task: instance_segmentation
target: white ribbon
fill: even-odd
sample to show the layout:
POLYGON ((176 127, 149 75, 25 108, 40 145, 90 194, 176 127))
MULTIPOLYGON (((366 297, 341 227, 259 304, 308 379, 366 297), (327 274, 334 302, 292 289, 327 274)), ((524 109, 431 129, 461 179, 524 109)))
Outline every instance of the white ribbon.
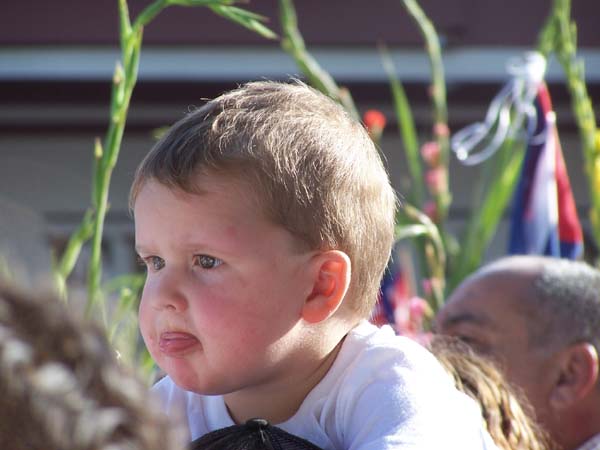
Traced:
POLYGON ((528 52, 518 58, 511 59, 507 65, 507 71, 512 77, 491 102, 483 122, 476 122, 458 131, 452 136, 450 145, 457 158, 462 164, 470 166, 483 162, 495 153, 506 139, 514 137, 521 128, 526 117, 529 136, 534 134, 536 119, 536 110, 533 103, 540 84, 543 80, 546 69, 546 59, 539 52, 528 52))

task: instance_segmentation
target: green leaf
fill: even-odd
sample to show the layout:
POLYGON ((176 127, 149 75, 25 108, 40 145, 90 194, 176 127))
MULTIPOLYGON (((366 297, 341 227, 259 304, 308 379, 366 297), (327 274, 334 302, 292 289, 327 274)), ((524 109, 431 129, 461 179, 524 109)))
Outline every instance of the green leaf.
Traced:
POLYGON ((509 202, 519 175, 524 155, 524 146, 522 142, 518 144, 513 140, 506 140, 494 157, 488 160, 486 164, 492 176, 483 199, 474 203, 471 209, 472 213, 466 229, 457 262, 447 286, 449 293, 467 276, 480 266, 483 256, 509 202))
POLYGON ((407 239, 416 238, 414 237, 424 236, 429 234, 429 230, 425 225, 419 224, 414 224, 410 225, 400 225, 396 226, 395 231, 395 237, 396 241, 407 239))
POLYGON ((55 262, 53 269, 56 285, 60 298, 67 301, 67 290, 66 281, 73 269, 80 255, 82 247, 91 237, 93 233, 94 213, 88 208, 79 226, 70 236, 65 249, 60 260, 55 262))
POLYGON ((423 180, 421 164, 419 152, 419 146, 415 124, 411 108, 403 87, 396 75, 396 71, 390 56, 385 46, 381 45, 379 49, 383 66, 388 78, 393 98, 394 106, 398 127, 403 143, 409 170, 412 180, 410 195, 411 202, 416 205, 422 205, 424 197, 423 180))
MULTIPOLYGON (((152 21, 168 4, 167 0, 155 0, 155 1, 142 10, 132 25, 132 29, 138 30, 142 28, 152 21)), ((126 49, 122 46, 122 50, 126 49)))
POLYGON ((403 233, 410 237, 411 232, 413 234, 412 238, 418 242, 422 260, 427 270, 427 275, 432 279, 437 280, 436 286, 432 291, 431 295, 427 299, 433 310, 437 311, 443 303, 443 292, 445 284, 446 250, 438 228, 426 214, 409 204, 405 203, 399 211, 399 215, 404 217, 400 219, 400 223, 413 225, 396 226, 396 235, 402 237, 403 233))
POLYGON ((216 14, 236 23, 268 39, 277 39, 278 35, 260 22, 268 20, 265 17, 237 7, 220 5, 209 5, 208 7, 216 14))

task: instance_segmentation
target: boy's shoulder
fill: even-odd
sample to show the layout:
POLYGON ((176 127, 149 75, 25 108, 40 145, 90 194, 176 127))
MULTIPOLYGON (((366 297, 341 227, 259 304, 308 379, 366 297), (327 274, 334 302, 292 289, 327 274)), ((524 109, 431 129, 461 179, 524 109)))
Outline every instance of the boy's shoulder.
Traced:
POLYGON ((479 410, 474 402, 455 388, 452 379, 433 355, 420 344, 408 338, 396 335, 390 327, 379 327, 363 321, 347 335, 334 363, 324 378, 308 395, 295 417, 286 424, 287 431, 305 436, 327 448, 360 448, 367 442, 379 442, 379 448, 438 448, 448 442, 452 448, 477 449, 495 447, 483 445, 485 435, 479 410), (315 429, 312 419, 302 423, 307 418, 315 418, 324 427, 315 429), (436 428, 436 433, 432 433, 427 423, 436 428), (330 447, 323 444, 330 441, 330 447))
POLYGON ((345 403, 352 402, 377 402, 378 397, 397 394, 396 399, 406 404, 415 402, 419 403, 432 392, 432 384, 441 395, 452 395, 456 392, 452 379, 433 355, 420 344, 406 337, 396 335, 390 326, 378 327, 364 320, 347 334, 335 361, 325 376, 309 395, 314 401, 333 401, 345 403))
POLYGON ((433 355, 420 344, 410 338, 396 335, 393 329, 389 326, 379 327, 366 321, 362 321, 347 334, 334 367, 339 360, 340 365, 344 365, 345 360, 352 359, 357 364, 380 365, 386 365, 392 368, 400 365, 407 368, 424 369, 433 367, 435 372, 445 373, 433 355))

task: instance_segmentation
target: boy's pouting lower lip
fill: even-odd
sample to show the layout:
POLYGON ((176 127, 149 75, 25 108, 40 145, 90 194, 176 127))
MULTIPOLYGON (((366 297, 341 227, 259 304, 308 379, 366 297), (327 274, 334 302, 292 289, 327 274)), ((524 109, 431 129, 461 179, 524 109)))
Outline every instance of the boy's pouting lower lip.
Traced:
POLYGON ((194 347, 201 346, 200 341, 190 333, 172 331, 161 333, 159 344, 160 351, 166 355, 173 357, 182 356, 191 351, 194 347))
POLYGON ((337 103, 297 81, 289 84, 258 81, 223 95, 175 123, 139 166, 130 195, 135 219, 136 249, 149 270, 140 307, 140 329, 150 353, 167 375, 154 389, 169 414, 182 414, 187 421, 191 438, 259 416, 324 448, 481 448, 489 444, 476 407, 457 392, 435 359, 418 345, 367 323, 393 243, 396 198, 378 153, 363 126, 352 119, 337 103))

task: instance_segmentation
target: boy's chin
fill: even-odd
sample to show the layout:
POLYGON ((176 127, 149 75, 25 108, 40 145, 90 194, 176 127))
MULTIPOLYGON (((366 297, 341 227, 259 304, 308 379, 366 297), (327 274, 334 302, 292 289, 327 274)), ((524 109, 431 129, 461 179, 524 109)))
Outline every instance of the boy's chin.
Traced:
POLYGON ((171 371, 170 376, 174 383, 183 390, 193 392, 200 395, 223 395, 231 392, 231 389, 223 383, 222 377, 204 377, 193 372, 189 371, 171 371))

